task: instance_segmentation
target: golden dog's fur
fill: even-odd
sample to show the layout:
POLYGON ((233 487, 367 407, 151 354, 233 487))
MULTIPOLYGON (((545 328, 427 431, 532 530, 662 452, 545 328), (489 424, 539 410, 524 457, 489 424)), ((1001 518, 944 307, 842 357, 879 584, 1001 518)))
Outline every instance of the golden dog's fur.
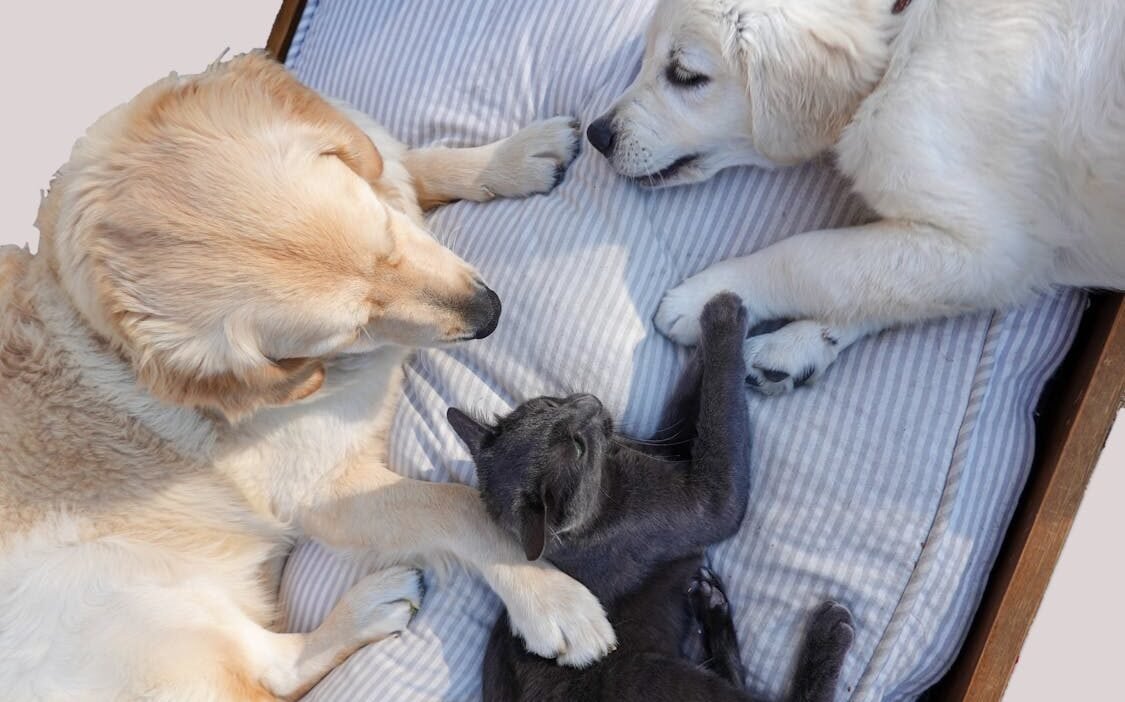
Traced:
POLYGON ((5 699, 273 699, 299 696, 355 649, 404 628, 421 595, 417 571, 392 564, 452 556, 478 570, 502 598, 530 650, 578 665, 606 653, 614 636, 595 597, 546 563, 527 563, 516 544, 491 524, 470 487, 405 480, 384 468, 385 437, 407 348, 486 336, 496 324, 500 304, 472 268, 423 232, 419 208, 453 200, 548 191, 576 148, 574 127, 566 118, 537 123, 500 142, 473 149, 408 151, 358 114, 349 119, 262 55, 247 55, 189 77, 170 76, 99 120, 76 146, 40 207, 41 251, 0 250, 0 685, 5 699), (278 556, 302 532, 342 548, 373 549, 391 566, 362 580, 311 634, 272 633, 278 556))

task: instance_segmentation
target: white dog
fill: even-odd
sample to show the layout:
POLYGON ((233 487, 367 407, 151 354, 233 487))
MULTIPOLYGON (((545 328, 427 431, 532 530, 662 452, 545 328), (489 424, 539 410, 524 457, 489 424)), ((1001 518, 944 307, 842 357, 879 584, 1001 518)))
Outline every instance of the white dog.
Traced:
POLYGON ((894 325, 1016 304, 1051 286, 1125 288, 1125 1, 1023 0, 1011 3, 953 0, 664 0, 655 11, 639 76, 609 112, 589 126, 588 137, 619 173, 655 187, 700 181, 731 165, 792 165, 834 147, 838 166, 881 218, 868 225, 796 235, 746 257, 720 262, 666 293, 655 318, 656 327, 678 343, 696 343, 702 306, 717 292, 731 289, 745 300, 753 322, 774 318, 801 320, 746 342, 749 382, 768 394, 783 392, 820 376, 846 346, 868 334, 894 325))
POLYGON ((506 604, 513 626, 533 652, 575 665, 606 654, 615 637, 595 596, 550 564, 528 562, 518 545, 488 517, 476 491, 466 486, 403 479, 385 467, 386 439, 408 349, 486 337, 498 324, 500 302, 470 266, 424 232, 420 206, 548 191, 573 155, 579 135, 568 117, 537 123, 500 142, 469 149, 406 149, 360 114, 361 129, 265 56, 248 54, 197 75, 163 79, 99 120, 76 145, 39 209, 40 252, 0 248, 0 698, 7 700, 268 700, 297 698, 355 650, 404 628, 422 596, 417 572, 399 565, 367 576, 345 595, 318 629, 303 635, 272 632, 280 558, 295 536, 306 533, 343 549, 371 549, 388 565, 457 560, 479 571, 506 604))

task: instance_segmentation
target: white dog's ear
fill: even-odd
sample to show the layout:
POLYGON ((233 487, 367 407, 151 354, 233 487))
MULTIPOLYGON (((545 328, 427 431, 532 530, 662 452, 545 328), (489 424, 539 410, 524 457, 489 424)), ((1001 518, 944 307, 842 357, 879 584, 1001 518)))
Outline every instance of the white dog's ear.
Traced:
POLYGON ((855 12, 832 13, 819 23, 804 16, 800 22, 764 22, 743 32, 743 51, 752 106, 752 123, 756 149, 778 164, 791 164, 810 159, 833 146, 863 99, 870 93, 884 71, 889 52, 885 31, 877 13, 855 12))

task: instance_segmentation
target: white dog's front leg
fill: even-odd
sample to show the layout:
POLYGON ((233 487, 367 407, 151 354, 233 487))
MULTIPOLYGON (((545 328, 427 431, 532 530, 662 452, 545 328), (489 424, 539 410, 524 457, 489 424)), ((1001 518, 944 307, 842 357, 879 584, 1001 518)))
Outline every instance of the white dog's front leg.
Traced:
POLYGON ((863 226, 796 235, 748 256, 716 263, 665 294, 654 320, 658 329, 672 340, 690 346, 699 341, 699 315, 709 298, 725 290, 739 294, 747 307, 752 324, 771 319, 821 320, 838 344, 829 349, 815 339, 821 333, 809 326, 775 332, 783 336, 749 341, 748 363, 761 368, 770 367, 785 346, 799 347, 794 360, 779 370, 790 376, 789 387, 793 384, 793 373, 804 374, 803 365, 823 369, 847 343, 885 327, 1009 304, 1026 296, 1042 276, 1030 262, 1038 259, 1022 248, 1021 239, 1008 237, 1005 246, 985 245, 996 237, 966 237, 917 223, 887 220, 863 226), (763 355, 773 357, 763 366, 763 355), (809 343, 796 344, 801 337, 809 343))

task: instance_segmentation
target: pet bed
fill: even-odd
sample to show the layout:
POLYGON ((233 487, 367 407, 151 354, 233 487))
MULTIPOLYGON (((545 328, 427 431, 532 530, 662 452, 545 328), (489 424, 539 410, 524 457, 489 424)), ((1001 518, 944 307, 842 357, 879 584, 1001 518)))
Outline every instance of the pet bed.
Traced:
MULTIPOLYGON (((857 637, 842 674, 841 699, 912 700, 944 674, 964 639, 1031 464, 1035 435, 1033 412, 1044 384, 1066 353, 1086 304, 1082 294, 1049 294, 1013 312, 979 315, 883 333, 848 350, 819 384, 774 399, 750 394, 754 469, 749 512, 738 536, 710 552, 711 563, 728 583, 752 692, 774 700, 784 687, 807 613, 826 596, 848 604, 857 620, 857 637)), ((650 320, 664 290, 715 261, 744 254, 795 232, 861 222, 866 211, 824 163, 774 171, 734 169, 701 186, 647 191, 615 175, 594 149, 584 148, 559 188, 547 196, 443 207, 429 219, 433 234, 479 268, 505 304, 500 327, 487 341, 418 353, 406 370, 405 393, 391 435, 391 465, 411 478, 474 483, 473 465, 443 418, 447 405, 498 414, 529 396, 577 390, 594 391, 636 434, 651 431, 686 353, 656 334, 650 320)), ((311 0, 306 3, 286 58, 288 67, 311 88, 352 102, 409 144, 475 145, 497 139, 536 119, 572 114, 586 124, 609 106, 637 71, 652 0, 573 0, 564 3, 517 0, 311 0)), ((422 611, 401 638, 365 647, 329 675, 307 698, 315 700, 471 700, 479 697, 479 665, 499 601, 469 573, 455 572, 429 589, 422 611)), ((286 563, 281 600, 291 629, 312 629, 366 567, 304 541, 286 563)))

